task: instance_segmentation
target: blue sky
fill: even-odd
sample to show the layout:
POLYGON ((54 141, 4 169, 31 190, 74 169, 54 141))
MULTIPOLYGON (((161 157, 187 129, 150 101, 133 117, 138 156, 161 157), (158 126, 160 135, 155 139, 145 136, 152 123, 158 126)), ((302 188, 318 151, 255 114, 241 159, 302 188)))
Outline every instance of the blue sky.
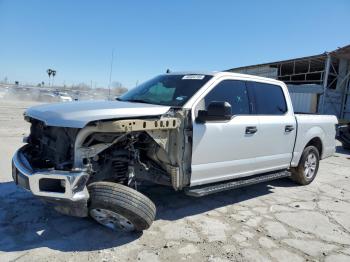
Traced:
POLYGON ((90 84, 91 80, 99 86, 108 86, 109 68, 112 49, 116 49, 112 79, 132 88, 137 81, 141 82, 163 72, 169 67, 172 71, 187 70, 221 70, 235 67, 321 53, 350 43, 350 0, 316 1, 258 1, 191 1, 187 0, 167 1, 67 1, 0 0, 0 80, 6 76, 12 81, 16 80, 35 83, 48 80, 46 69, 51 67, 57 70, 56 83, 76 84, 82 82, 90 84))

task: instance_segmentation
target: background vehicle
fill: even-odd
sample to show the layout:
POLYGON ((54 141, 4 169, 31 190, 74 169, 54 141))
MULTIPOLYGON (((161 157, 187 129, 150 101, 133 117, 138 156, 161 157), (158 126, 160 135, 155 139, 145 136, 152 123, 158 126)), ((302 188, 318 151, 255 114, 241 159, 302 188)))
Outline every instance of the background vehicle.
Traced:
POLYGON ((137 191, 140 187, 153 183, 171 187, 175 190, 183 190, 187 195, 200 196, 289 176, 301 185, 307 185, 313 181, 319 168, 319 160, 331 156, 335 151, 335 125, 337 121, 335 116, 294 114, 287 88, 281 81, 246 75, 222 72, 209 73, 172 73, 156 77, 123 95, 116 101, 92 101, 38 106, 27 109, 25 119, 31 122, 31 133, 25 146, 17 151, 13 158, 13 177, 16 183, 54 204, 56 209, 65 214, 83 217, 89 215, 107 227, 141 231, 149 227, 155 218, 156 208, 149 198, 137 191))
POLYGON ((337 139, 341 142, 344 149, 350 150, 350 124, 346 124, 348 125, 342 125, 338 127, 337 132, 337 139))
POLYGON ((65 92, 60 92, 56 91, 55 90, 54 95, 57 97, 58 101, 63 102, 69 102, 73 101, 72 97, 70 96, 65 92))

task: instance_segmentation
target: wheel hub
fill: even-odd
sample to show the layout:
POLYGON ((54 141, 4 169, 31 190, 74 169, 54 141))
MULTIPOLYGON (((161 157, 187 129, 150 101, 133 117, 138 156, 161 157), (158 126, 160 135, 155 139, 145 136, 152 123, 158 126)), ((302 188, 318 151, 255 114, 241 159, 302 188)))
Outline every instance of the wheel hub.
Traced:
POLYGON ((307 179, 309 179, 313 177, 315 173, 317 165, 317 160, 316 156, 312 151, 307 157, 304 166, 304 174, 307 179))
POLYGON ((116 230, 120 229, 124 231, 132 231, 136 228, 134 226, 128 219, 121 215, 113 211, 105 209, 99 208, 94 208, 90 210, 90 214, 92 218, 96 220, 99 223, 111 229, 116 230))

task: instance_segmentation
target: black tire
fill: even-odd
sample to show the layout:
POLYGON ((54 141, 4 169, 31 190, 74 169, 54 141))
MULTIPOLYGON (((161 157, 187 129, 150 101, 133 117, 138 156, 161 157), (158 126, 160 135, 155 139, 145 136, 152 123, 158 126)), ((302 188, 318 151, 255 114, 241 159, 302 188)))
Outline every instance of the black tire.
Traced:
POLYGON ((122 230, 133 231, 142 231, 150 227, 155 218, 156 208, 153 202, 148 197, 133 189, 123 185, 111 182, 97 182, 89 184, 88 188, 90 196, 89 211, 90 216, 98 222, 113 229, 117 229, 118 227, 122 230), (100 222, 108 219, 101 217, 101 212, 111 216, 108 224, 100 222), (116 221, 116 217, 120 216, 122 221, 125 217, 127 221, 120 224, 120 220, 116 221), (96 213, 100 215, 99 218, 96 213))
POLYGON ((350 145, 348 144, 344 144, 343 142, 342 147, 346 150, 350 150, 350 145))
POLYGON ((320 157, 318 149, 314 146, 309 146, 304 149, 301 158, 297 167, 291 169, 292 173, 291 179, 301 185, 307 185, 311 183, 315 178, 317 174, 319 166, 319 163, 320 157), (311 165, 305 163, 309 160, 307 159, 311 156, 314 156, 315 160, 315 164, 314 171, 315 172, 309 173, 306 166, 309 166, 309 170, 311 169, 311 165))

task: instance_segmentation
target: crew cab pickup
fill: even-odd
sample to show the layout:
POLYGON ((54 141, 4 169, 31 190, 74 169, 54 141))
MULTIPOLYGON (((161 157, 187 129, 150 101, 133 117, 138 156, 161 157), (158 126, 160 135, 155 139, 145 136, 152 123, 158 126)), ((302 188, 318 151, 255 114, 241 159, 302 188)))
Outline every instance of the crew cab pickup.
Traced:
POLYGON ((302 186, 313 182, 319 167, 319 161, 335 153, 335 127, 338 118, 328 115, 304 115, 294 114, 291 100, 286 86, 283 82, 254 76, 224 72, 202 73, 189 72, 184 73, 169 73, 158 76, 134 88, 114 101, 70 102, 35 106, 25 111, 24 118, 31 123, 31 133, 25 140, 26 144, 16 152, 13 158, 13 179, 17 184, 50 203, 60 212, 69 215, 83 217, 90 216, 103 225, 115 229, 142 231, 150 226, 155 218, 156 210, 154 203, 138 189, 156 184, 167 186, 191 196, 196 197, 289 176, 302 186))

